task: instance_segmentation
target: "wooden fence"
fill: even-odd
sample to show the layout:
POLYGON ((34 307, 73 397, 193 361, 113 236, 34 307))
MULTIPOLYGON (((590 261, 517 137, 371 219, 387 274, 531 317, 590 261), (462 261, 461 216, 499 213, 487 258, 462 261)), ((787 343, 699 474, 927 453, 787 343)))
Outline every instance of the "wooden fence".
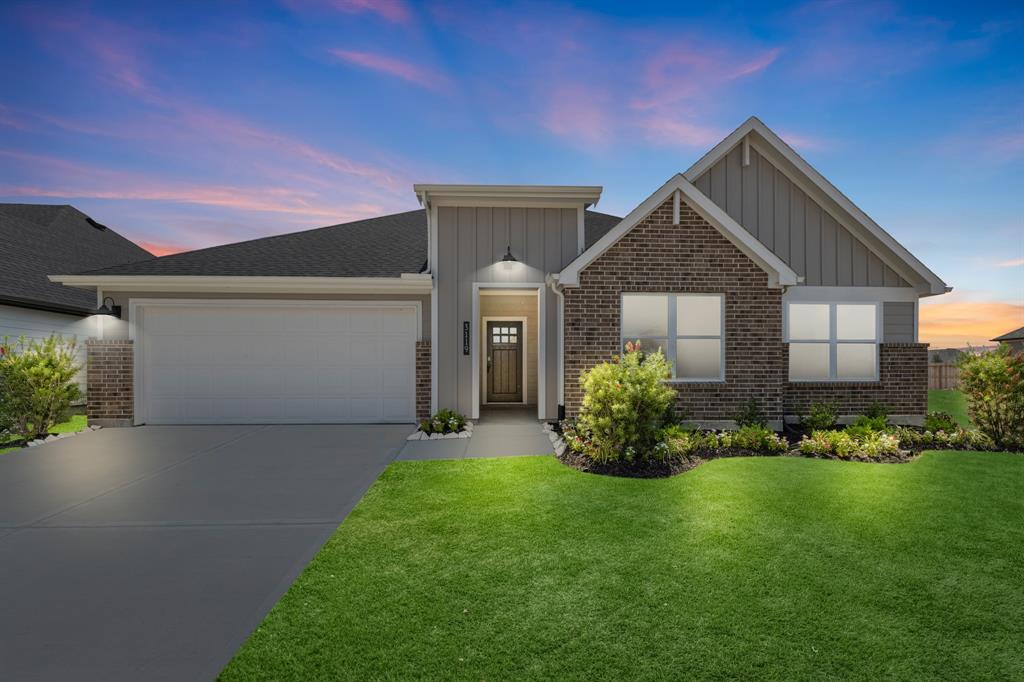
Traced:
POLYGON ((928 363, 928 389, 955 389, 959 387, 960 379, 960 370, 956 365, 945 363, 928 363))

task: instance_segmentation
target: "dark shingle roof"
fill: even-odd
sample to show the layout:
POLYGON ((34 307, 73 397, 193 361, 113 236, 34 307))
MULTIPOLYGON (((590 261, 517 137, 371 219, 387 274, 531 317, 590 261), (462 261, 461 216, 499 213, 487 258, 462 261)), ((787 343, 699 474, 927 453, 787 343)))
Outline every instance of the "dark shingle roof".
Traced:
POLYGON ((1019 340, 1024 340, 1024 326, 992 339, 990 340, 995 342, 1019 340))
POLYGON ((153 259, 151 254, 114 231, 96 222, 80 211, 68 205, 0 204, 0 301, 41 308, 85 312, 96 309, 95 292, 71 288, 48 281, 47 275, 64 274, 114 265, 153 259))
MULTIPOLYGON (((404 273, 418 273, 425 267, 427 256, 426 213, 421 209, 412 211, 298 232, 234 243, 81 273, 95 275, 236 276, 397 277, 404 273)), ((621 219, 588 210, 585 215, 586 243, 588 247, 621 219)))

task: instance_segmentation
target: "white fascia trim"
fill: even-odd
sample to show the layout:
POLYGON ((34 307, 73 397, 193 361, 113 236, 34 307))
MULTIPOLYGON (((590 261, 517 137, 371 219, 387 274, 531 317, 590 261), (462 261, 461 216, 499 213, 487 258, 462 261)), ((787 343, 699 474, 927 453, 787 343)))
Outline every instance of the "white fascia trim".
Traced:
POLYGON ((771 148, 797 169, 816 188, 847 213, 867 232, 877 239, 929 285, 928 295, 938 295, 951 290, 943 281, 849 199, 766 125, 755 116, 752 116, 683 173, 689 181, 693 182, 751 133, 755 132, 769 144, 771 148))
POLYGON ((769 274, 769 282, 772 287, 797 285, 802 279, 791 268, 701 192, 681 174, 676 174, 650 196, 596 243, 559 273, 558 281, 561 286, 573 287, 579 284, 579 273, 589 265, 669 198, 674 192, 679 191, 688 204, 736 246, 769 274))
POLYGON ((571 207, 595 205, 599 201, 603 188, 599 186, 518 185, 468 185, 446 184, 414 184, 413 188, 421 205, 446 206, 506 206, 571 207))
POLYGON ((395 278, 353 277, 295 277, 189 276, 111 275, 105 276, 83 275, 50 275, 50 280, 67 286, 85 288, 101 288, 105 291, 127 291, 138 292, 153 291, 186 292, 298 293, 427 294, 431 292, 431 278, 429 274, 407 273, 395 278))

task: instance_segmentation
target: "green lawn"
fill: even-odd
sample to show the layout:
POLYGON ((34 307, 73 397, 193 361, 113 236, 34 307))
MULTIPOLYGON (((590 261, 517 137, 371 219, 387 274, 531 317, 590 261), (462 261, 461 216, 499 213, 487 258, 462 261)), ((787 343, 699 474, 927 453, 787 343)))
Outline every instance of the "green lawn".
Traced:
MULTIPOLYGON (((87 428, 87 419, 85 415, 72 415, 68 420, 51 428, 50 433, 68 433, 81 431, 87 428)), ((5 439, 0 436, 0 455, 22 449, 19 447, 3 447, 5 443, 15 441, 18 439, 5 439)))
POLYGON ((224 670, 222 679, 467 679, 680 679, 693 678, 1024 679, 1024 524, 1024 456, 1011 454, 930 452, 908 465, 865 464, 783 457, 715 460, 673 479, 645 480, 602 477, 569 470, 551 457, 393 463, 224 670))
POLYGON ((963 393, 957 390, 948 390, 930 389, 928 393, 928 411, 942 411, 953 415, 964 428, 973 428, 967 413, 966 399, 963 393))

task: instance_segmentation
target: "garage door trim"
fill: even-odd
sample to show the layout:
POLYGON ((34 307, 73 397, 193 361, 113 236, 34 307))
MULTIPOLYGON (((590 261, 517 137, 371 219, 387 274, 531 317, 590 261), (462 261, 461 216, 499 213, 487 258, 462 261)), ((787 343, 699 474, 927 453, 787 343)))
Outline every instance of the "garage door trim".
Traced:
POLYGON ((297 308, 304 307, 335 308, 387 308, 398 309, 407 308, 413 311, 416 325, 415 340, 422 341, 422 303, 416 300, 346 300, 272 299, 195 299, 131 298, 128 305, 129 313, 129 337, 133 342, 133 381, 134 425, 146 424, 148 417, 146 413, 144 364, 145 348, 145 312, 146 308, 169 307, 211 308, 220 307, 278 308, 282 307, 297 308))

